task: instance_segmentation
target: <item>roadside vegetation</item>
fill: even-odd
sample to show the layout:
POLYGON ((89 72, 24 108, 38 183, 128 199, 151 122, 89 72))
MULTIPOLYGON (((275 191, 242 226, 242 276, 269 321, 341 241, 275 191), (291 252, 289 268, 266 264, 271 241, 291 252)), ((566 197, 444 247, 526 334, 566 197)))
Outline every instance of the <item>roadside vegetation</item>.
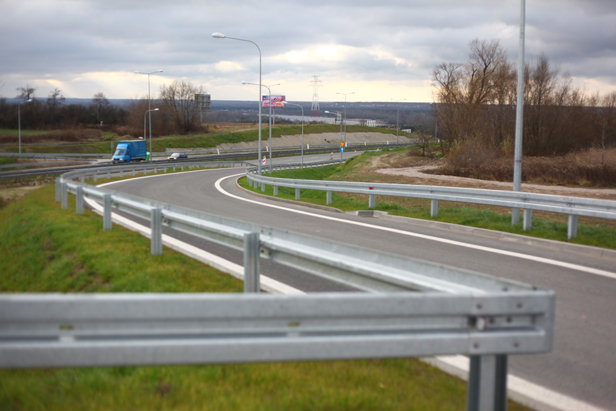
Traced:
MULTIPOLYGON (((134 139, 143 134, 143 129, 133 129, 125 127, 119 127, 113 131, 105 132, 94 129, 84 129, 30 133, 26 136, 22 134, 22 152, 37 153, 111 153, 115 148, 115 142, 125 139, 134 139)), ((249 142, 258 140, 258 124, 246 123, 238 131, 236 127, 213 128, 212 131, 203 133, 196 131, 183 135, 152 136, 153 152, 163 152, 169 148, 203 149, 215 147, 220 144, 229 143, 249 142)), ((0 151, 11 152, 18 152, 17 137, 17 132, 0 130, 0 151)), ((286 135, 301 135, 301 125, 278 125, 272 128, 272 137, 280 137, 286 135)), ((310 134, 339 132, 339 125, 314 124, 304 126, 304 134, 310 134)), ((347 133, 360 132, 376 132, 395 135, 395 130, 382 128, 354 125, 347 127, 347 133)), ((263 136, 269 136, 266 122, 262 127, 263 136)))
MULTIPOLYGON (((567 240, 567 216, 544 212, 533 212, 533 228, 525 232, 522 228, 522 223, 511 225, 511 209, 507 208, 474 204, 439 201, 439 215, 435 218, 430 217, 430 200, 387 196, 377 196, 375 209, 395 215, 476 227, 559 241, 566 241, 586 245, 616 249, 616 222, 609 220, 580 217, 577 237, 572 240, 567 240)), ((443 160, 420 157, 411 157, 407 155, 408 149, 395 149, 378 152, 368 152, 348 160, 342 165, 305 169, 286 170, 274 172, 272 176, 287 178, 342 181, 366 181, 382 183, 430 184, 434 182, 411 180, 402 176, 391 176, 375 173, 376 169, 385 167, 389 164, 410 166, 411 165, 437 164, 443 160)), ((344 211, 368 210, 368 195, 333 192, 331 206, 344 211)), ((301 201, 326 206, 326 191, 301 190, 301 201)), ((295 189, 279 187, 278 197, 295 200, 295 189)), ((258 193, 262 193, 261 188, 248 187, 247 180, 244 176, 240 181, 240 186, 258 193)), ((273 195, 273 187, 266 186, 265 195, 273 195)), ((440 185, 455 185, 448 182, 441 182, 440 185)))
MULTIPOLYGON (((402 410, 465 410, 466 383, 416 359, 183 366, 118 367, 76 369, 0 370, 0 410, 99 410, 120 409, 193 410, 316 410, 402 410)), ((242 283, 232 277, 166 248, 161 256, 151 256, 148 239, 118 226, 103 232, 101 218, 87 209, 83 215, 75 214, 74 196, 69 195, 68 209, 63 211, 56 202, 53 184, 31 189, 24 197, 18 190, 2 196, 0 210, 0 292, 242 292, 242 283)), ((509 410, 528 410, 523 406, 510 402, 509 410)))

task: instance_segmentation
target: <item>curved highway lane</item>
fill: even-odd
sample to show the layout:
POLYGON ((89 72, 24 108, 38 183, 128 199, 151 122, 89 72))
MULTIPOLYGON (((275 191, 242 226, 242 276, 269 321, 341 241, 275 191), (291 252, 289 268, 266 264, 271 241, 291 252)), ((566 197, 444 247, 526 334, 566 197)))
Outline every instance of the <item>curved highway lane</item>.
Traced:
MULTIPOLYGON (((152 199, 202 211, 360 246, 413 257, 520 281, 556 291, 556 322, 554 351, 545 355, 510 356, 510 373, 538 385, 602 408, 613 409, 616 399, 616 357, 613 353, 612 342, 616 340, 616 323, 611 319, 616 310, 616 260, 592 256, 586 252, 562 252, 540 246, 541 242, 501 240, 475 233, 464 233, 407 222, 383 220, 327 211, 255 197, 237 188, 234 175, 242 173, 243 169, 221 169, 155 176, 129 180, 114 184, 113 189, 152 199)), ((241 255, 211 244, 202 244, 211 252, 240 262, 241 255)), ((325 283, 316 288, 301 285, 302 273, 293 273, 301 283, 289 284, 305 291, 328 290, 330 285, 325 283)), ((266 275, 282 268, 264 264, 261 271, 266 275)), ((280 276, 273 273, 272 277, 283 281, 280 276)), ((297 157, 282 161, 296 162, 297 157)))

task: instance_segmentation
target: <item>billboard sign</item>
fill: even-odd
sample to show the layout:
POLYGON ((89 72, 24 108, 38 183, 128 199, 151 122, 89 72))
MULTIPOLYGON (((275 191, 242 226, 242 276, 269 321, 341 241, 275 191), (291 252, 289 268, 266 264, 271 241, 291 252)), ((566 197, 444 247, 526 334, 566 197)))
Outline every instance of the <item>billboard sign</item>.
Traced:
MULTIPOLYGON (((284 109, 284 102, 286 101, 285 96, 279 95, 275 95, 277 96, 272 95, 271 98, 271 107, 283 107, 284 109)), ((262 107, 270 107, 270 96, 266 95, 262 97, 262 107)))
POLYGON ((211 95, 209 94, 195 94, 195 103, 198 109, 209 110, 211 107, 211 95))

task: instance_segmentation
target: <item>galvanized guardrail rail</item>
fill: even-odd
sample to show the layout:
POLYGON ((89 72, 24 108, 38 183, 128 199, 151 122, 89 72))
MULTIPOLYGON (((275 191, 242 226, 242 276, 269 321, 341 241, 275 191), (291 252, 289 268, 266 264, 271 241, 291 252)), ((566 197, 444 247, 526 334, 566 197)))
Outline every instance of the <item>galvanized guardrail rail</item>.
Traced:
MULTIPOLYGON (((103 228, 112 230, 112 208, 149 220, 151 228, 151 253, 162 254, 162 225, 244 251, 244 294, 0 294, 0 368, 60 367, 316 360, 400 357, 463 354, 471 357, 467 410, 506 410, 507 355, 549 352, 553 343, 555 294, 551 291, 483 274, 371 250, 209 214, 84 184, 80 180, 92 174, 92 169, 68 173, 56 180, 56 199, 66 210, 69 192, 76 194, 76 213, 83 213, 83 198, 94 199, 103 205, 103 228), (259 295, 260 258, 264 258, 367 291, 363 293, 321 293, 301 296, 259 295)), ((105 167, 104 172, 134 172, 131 166, 118 166, 115 171, 105 167)))
MULTIPOLYGON (((583 216, 610 219, 616 219, 616 201, 594 199, 578 197, 495 190, 434 186, 394 184, 354 182, 308 180, 279 178, 262 175, 258 175, 257 168, 249 168, 246 173, 250 184, 261 184, 262 190, 265 191, 265 185, 270 185, 274 187, 274 195, 277 195, 278 187, 284 187, 295 188, 295 199, 300 200, 300 189, 327 191, 326 203, 332 205, 332 192, 348 192, 369 195, 368 208, 375 208, 375 195, 409 197, 427 199, 431 199, 431 216, 435 218, 438 214, 438 200, 450 201, 509 207, 513 209, 524 209, 523 220, 523 230, 530 230, 532 226, 532 210, 568 214, 568 239, 577 237, 578 216, 583 216)), ((274 166, 274 171, 292 168, 300 168, 300 163, 281 166, 274 166)), ((511 213, 515 216, 519 213, 511 213)))

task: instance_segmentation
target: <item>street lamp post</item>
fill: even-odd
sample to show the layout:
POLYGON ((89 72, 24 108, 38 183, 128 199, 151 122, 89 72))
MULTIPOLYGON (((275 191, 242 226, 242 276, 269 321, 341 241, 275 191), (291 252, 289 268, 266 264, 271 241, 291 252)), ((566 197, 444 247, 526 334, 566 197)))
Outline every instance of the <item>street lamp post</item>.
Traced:
POLYGON ((27 103, 32 101, 32 99, 28 99, 28 100, 22 102, 18 104, 18 132, 19 150, 19 154, 21 154, 21 133, 20 114, 20 108, 22 104, 27 103))
MULTIPOLYGON (((522 159, 523 125, 524 88, 524 71, 525 67, 524 60, 525 36, 525 0, 520 0, 520 22, 519 45, 518 67, 517 74, 517 90, 516 123, 515 131, 514 160, 513 191, 521 191, 522 159)), ((518 223, 520 219, 520 208, 512 208, 512 224, 518 223)))
MULTIPOLYGON (((150 75, 156 73, 163 72, 163 70, 162 69, 149 73, 142 72, 138 71, 135 71, 136 74, 140 74, 147 75, 148 79, 148 111, 146 112, 154 111, 151 108, 150 87, 150 75)), ((149 117, 150 140, 150 152, 152 152, 152 144, 151 139, 152 141, 151 130, 151 113, 149 117)), ((145 126, 144 129, 144 138, 148 138, 145 134, 145 126)))
MULTIPOLYGON (((268 89, 269 101, 268 105, 269 109, 268 127, 269 129, 269 147, 268 145, 270 162, 269 169, 271 175, 272 171, 272 116, 271 87, 276 86, 281 84, 279 83, 271 85, 260 85, 268 89)), ((249 85, 257 85, 257 84, 244 81, 243 80, 242 84, 249 85)))
MULTIPOLYGON (((146 115, 152 111, 159 111, 159 108, 154 108, 156 109, 147 110, 144 114, 144 138, 148 138, 146 136, 146 115)), ((150 130, 150 161, 152 161, 152 156, 153 158, 152 152, 153 154, 152 147, 152 143, 151 124, 151 113, 150 115, 150 126, 149 124, 150 130)))
MULTIPOLYGON (((396 145, 400 144, 399 143, 398 139, 399 131, 399 103, 397 106, 397 118, 396 129, 397 133, 396 137, 397 137, 396 141, 396 145)), ((406 100, 406 99, 397 100, 393 99, 391 100, 394 101, 398 102, 406 100)))
POLYGON ((347 140, 346 131, 346 109, 347 95, 354 94, 354 92, 346 93, 341 93, 339 92, 335 94, 341 94, 345 96, 344 115, 343 119, 344 123, 344 141, 345 149, 347 144, 346 138, 347 140))
POLYGON ((304 150, 304 111, 303 107, 299 104, 287 102, 283 102, 286 104, 294 105, 300 107, 302 112, 302 136, 301 155, 301 167, 303 170, 303 166, 304 162, 303 160, 304 150))
POLYGON ((247 42, 251 43, 256 46, 259 52, 259 95, 258 99, 259 105, 259 113, 258 142, 259 140, 258 149, 258 174, 261 175, 262 174, 261 167, 261 142, 262 138, 261 121, 261 107, 262 103, 261 99, 262 83, 262 60, 261 51, 258 45, 254 42, 249 40, 237 38, 230 37, 218 32, 212 34, 212 38, 223 39, 229 39, 247 42))

